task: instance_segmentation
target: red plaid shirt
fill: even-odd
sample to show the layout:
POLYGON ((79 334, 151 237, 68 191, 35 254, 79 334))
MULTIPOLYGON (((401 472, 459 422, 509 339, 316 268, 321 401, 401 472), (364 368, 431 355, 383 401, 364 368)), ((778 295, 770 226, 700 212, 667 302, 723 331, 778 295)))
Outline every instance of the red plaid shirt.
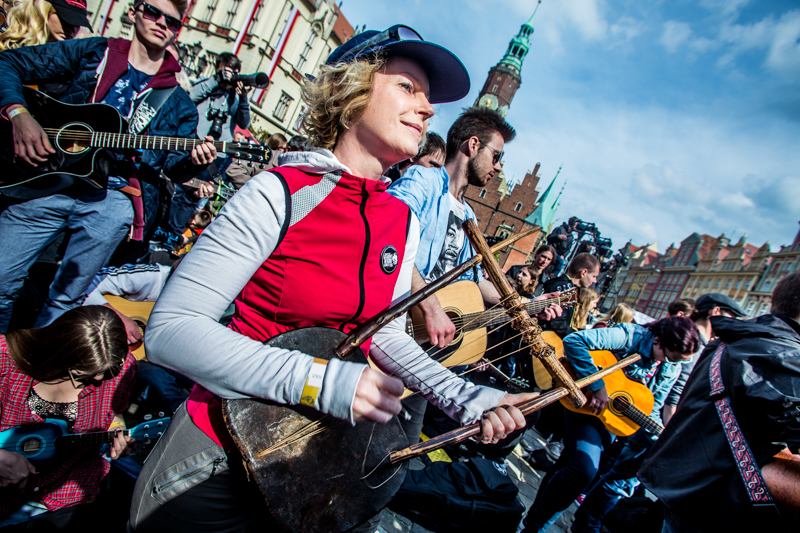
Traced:
MULTIPOLYGON (((99 491, 100 483, 110 469, 109 462, 103 459, 95 448, 85 450, 65 451, 59 454, 57 461, 37 468, 38 473, 29 477, 25 491, 14 498, 7 491, 0 505, 0 515, 14 510, 26 501, 39 501, 52 511, 68 506, 94 501, 99 491)), ((128 400, 139 368, 132 354, 128 353, 120 373, 114 379, 104 381, 98 386, 93 385, 85 387, 79 395, 77 419, 72 429, 72 433, 83 433, 108 431, 115 415, 127 410, 128 400)), ((31 412, 27 402, 31 387, 38 382, 19 370, 8 351, 5 336, 0 334, 0 432, 17 426, 42 422, 42 418, 31 412)))

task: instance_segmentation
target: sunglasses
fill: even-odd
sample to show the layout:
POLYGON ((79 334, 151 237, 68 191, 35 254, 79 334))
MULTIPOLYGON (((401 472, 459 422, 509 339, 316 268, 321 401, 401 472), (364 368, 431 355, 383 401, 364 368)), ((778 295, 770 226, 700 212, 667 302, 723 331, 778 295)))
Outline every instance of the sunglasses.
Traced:
POLYGON ((108 369, 103 372, 98 372, 90 375, 78 374, 71 370, 68 370, 69 377, 74 387, 77 388, 76 383, 80 383, 85 386, 88 386, 94 384, 96 385, 103 381, 114 379, 119 372, 119 370, 113 371, 115 370, 108 369), (101 380, 94 379, 99 375, 103 376, 101 380))
POLYGON ((347 62, 358 56, 363 51, 381 47, 391 43, 405 41, 423 41, 423 39, 416 31, 409 27, 402 25, 396 25, 387 29, 348 51, 339 58, 336 62, 347 62))
POLYGON ((499 163, 502 159, 504 154, 504 151, 498 151, 487 144, 481 141, 479 141, 480 144, 490 149, 494 153, 493 158, 492 160, 495 165, 499 163))
POLYGON ((177 18, 166 14, 156 7, 146 2, 139 2, 134 5, 134 11, 138 10, 138 6, 142 6, 142 14, 145 19, 155 22, 159 20, 163 16, 165 20, 166 27, 175 34, 182 26, 182 22, 177 18))

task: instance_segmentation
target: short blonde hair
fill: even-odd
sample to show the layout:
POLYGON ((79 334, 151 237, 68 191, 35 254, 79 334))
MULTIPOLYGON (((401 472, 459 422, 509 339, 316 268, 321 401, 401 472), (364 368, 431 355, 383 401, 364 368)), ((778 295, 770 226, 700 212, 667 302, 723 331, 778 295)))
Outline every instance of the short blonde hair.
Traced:
POLYGON ((56 12, 54 7, 45 0, 24 0, 10 9, 7 15, 8 29, 0 35, 0 51, 28 46, 45 44, 48 40, 50 34, 48 24, 48 20, 51 14, 56 12))
POLYGON ((304 118, 304 131, 314 147, 332 149, 336 144, 342 131, 349 128, 358 121, 370 103, 375 74, 385 65, 385 61, 377 55, 366 59, 361 59, 348 63, 340 63, 330 66, 322 65, 320 74, 313 80, 306 80, 302 90, 302 97, 308 108, 304 118))

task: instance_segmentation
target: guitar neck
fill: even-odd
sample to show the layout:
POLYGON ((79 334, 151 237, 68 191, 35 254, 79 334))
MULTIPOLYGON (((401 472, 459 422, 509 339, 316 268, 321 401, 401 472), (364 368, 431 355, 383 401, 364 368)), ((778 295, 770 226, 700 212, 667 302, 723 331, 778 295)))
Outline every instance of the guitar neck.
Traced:
MULTIPOLYGON (((505 310, 501 308, 483 312, 464 315, 462 318, 465 324, 470 324, 464 328, 466 332, 481 327, 492 327, 503 324, 509 321, 510 317, 505 310)), ((537 301, 532 301, 524 303, 525 308, 529 315, 533 316, 537 315, 550 306, 554 304, 560 304, 562 300, 559 296, 553 298, 537 301)))
POLYGON ((658 437, 663 431, 664 427, 639 409, 632 405, 630 405, 622 412, 625 416, 649 433, 658 437))
MULTIPOLYGON (((206 141, 198 139, 165 137, 158 136, 136 135, 120 133, 98 132, 92 132, 90 141, 91 147, 100 148, 134 149, 153 150, 163 150, 190 151, 198 145, 212 141, 206 141)), ((226 151, 226 142, 218 141, 213 141, 212 143, 217 151, 223 153, 226 151)))
MULTIPOLYGON (((97 432, 95 433, 76 434, 64 435, 57 438, 55 445, 57 449, 62 450, 77 449, 89 447, 96 445, 112 443, 115 437, 117 432, 97 432)), ((129 435, 129 430, 122 431, 125 436, 129 435)))

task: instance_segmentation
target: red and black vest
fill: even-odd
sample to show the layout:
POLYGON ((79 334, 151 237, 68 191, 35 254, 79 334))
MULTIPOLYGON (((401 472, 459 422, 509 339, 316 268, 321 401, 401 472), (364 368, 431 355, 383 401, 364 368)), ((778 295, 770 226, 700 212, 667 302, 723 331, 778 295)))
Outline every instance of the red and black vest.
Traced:
MULTIPOLYGON (((254 340, 263 341, 290 330, 313 326, 337 328, 347 333, 390 305, 404 256, 411 211, 404 203, 386 192, 387 184, 342 173, 314 175, 292 168, 281 167, 270 170, 282 179, 286 196, 286 215, 278 245, 270 256, 259 268, 235 300, 236 309, 230 328, 254 340)), ((209 434, 209 422, 193 402, 217 403, 203 387, 196 386, 189 400, 189 410, 195 423, 215 440, 215 435, 209 434)), ((209 414, 215 419, 216 406, 208 405, 209 414)), ((368 340, 362 347, 366 354, 369 348, 368 340)))

